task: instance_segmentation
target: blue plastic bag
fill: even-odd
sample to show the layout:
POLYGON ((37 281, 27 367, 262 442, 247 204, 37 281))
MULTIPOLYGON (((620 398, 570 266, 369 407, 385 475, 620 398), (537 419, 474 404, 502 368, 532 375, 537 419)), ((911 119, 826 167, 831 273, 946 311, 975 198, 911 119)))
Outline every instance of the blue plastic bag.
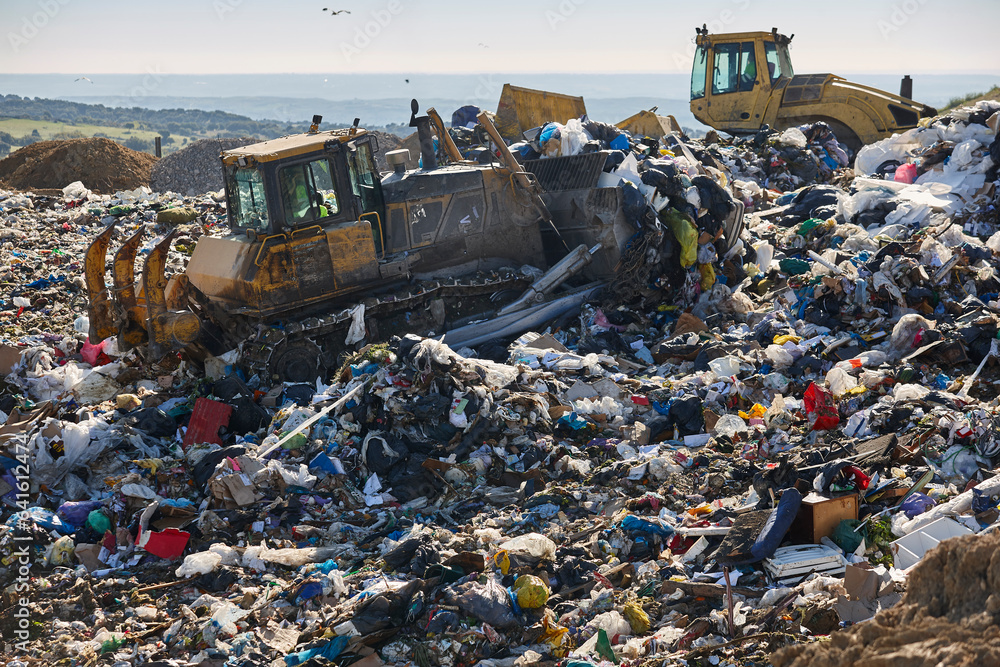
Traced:
POLYGON ((674 534, 675 531, 670 527, 662 524, 649 521, 633 515, 628 515, 622 520, 621 524, 622 530, 642 532, 657 535, 661 537, 668 537, 674 534))
POLYGON ((905 514, 907 518, 911 519, 927 511, 935 505, 935 501, 921 492, 915 492, 901 504, 900 508, 905 514))

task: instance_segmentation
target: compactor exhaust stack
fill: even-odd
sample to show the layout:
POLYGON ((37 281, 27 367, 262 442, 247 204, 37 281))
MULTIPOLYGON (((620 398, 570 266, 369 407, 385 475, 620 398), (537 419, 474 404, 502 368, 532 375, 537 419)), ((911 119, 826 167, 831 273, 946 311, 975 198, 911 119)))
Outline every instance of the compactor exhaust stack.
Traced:
POLYGON ((419 105, 417 99, 411 99, 411 118, 409 124, 410 127, 416 127, 418 136, 421 154, 422 169, 427 170, 432 170, 437 168, 437 164, 436 153, 434 149, 433 134, 431 127, 432 119, 428 116, 417 116, 419 109, 419 105))

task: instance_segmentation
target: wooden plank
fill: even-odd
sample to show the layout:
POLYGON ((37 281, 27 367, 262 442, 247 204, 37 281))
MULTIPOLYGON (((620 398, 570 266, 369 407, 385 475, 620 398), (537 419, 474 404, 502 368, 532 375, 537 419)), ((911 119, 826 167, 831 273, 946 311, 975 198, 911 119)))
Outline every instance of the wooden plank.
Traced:
MULTIPOLYGON (((690 595, 698 597, 723 597, 726 593, 726 586, 719 584, 665 580, 661 587, 661 594, 669 594, 679 589, 690 595)), ((749 597, 762 597, 766 591, 739 586, 732 586, 732 593, 749 597)))

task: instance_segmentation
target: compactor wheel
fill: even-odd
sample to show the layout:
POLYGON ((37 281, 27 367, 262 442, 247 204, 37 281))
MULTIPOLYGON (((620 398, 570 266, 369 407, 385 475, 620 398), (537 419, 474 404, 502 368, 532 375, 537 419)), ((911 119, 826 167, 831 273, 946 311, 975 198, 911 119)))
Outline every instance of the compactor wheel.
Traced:
POLYGON ((272 380, 295 383, 314 383, 318 376, 321 380, 326 380, 327 366, 321 348, 310 340, 299 340, 297 341, 286 341, 278 345, 270 357, 268 365, 272 380))

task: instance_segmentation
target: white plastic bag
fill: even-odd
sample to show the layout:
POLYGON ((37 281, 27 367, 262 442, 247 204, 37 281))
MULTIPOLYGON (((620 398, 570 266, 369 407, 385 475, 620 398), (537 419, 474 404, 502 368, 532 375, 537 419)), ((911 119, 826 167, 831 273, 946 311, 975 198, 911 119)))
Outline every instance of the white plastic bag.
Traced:
POLYGON ((555 560, 556 544, 549 538, 537 533, 529 533, 509 540, 500 545, 500 549, 506 550, 510 553, 519 554, 525 554, 538 559, 547 560, 555 560))

